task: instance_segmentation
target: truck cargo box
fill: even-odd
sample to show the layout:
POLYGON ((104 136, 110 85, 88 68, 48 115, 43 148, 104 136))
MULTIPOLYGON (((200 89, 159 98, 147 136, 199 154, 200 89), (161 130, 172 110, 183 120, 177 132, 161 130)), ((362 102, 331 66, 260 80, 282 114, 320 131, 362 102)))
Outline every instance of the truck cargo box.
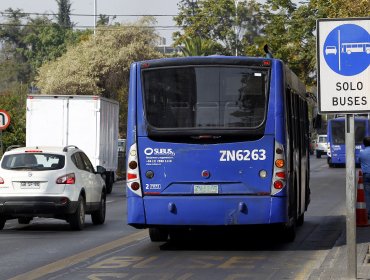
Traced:
POLYGON ((106 179, 108 193, 110 194, 114 179, 114 174, 117 168, 118 153, 117 150, 119 105, 117 101, 97 96, 73 95, 29 95, 27 99, 26 126, 26 146, 60 146, 75 145, 84 151, 88 156, 95 168, 99 165, 104 167, 107 171, 105 175, 106 179))

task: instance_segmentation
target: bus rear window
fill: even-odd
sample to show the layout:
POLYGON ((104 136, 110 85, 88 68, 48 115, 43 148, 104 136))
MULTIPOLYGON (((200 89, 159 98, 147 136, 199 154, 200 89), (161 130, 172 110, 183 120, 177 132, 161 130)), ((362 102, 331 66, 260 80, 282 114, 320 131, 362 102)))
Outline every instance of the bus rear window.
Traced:
POLYGON ((267 103, 268 73, 266 69, 248 67, 192 66, 180 67, 158 68, 143 70, 144 101, 145 113, 148 124, 156 128, 219 129, 242 128, 256 128, 261 126, 265 119, 267 103))
MULTIPOLYGON (((345 122, 343 121, 333 121, 331 130, 332 136, 332 141, 334 145, 344 145, 345 143, 345 122)), ((366 132, 366 125, 365 121, 356 121, 355 124, 355 144, 357 145, 361 145, 365 136, 366 132)))

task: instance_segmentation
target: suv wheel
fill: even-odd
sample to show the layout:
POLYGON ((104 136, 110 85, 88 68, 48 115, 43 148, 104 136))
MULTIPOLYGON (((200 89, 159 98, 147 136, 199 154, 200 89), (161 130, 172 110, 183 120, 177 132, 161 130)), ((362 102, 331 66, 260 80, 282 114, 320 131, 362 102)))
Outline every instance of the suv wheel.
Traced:
POLYGON ((99 225, 104 223, 105 222, 106 208, 106 196, 104 192, 101 194, 101 198, 99 208, 96 212, 95 210, 91 215, 91 218, 94 225, 99 225))
POLYGON ((78 202, 78 205, 76 210, 75 213, 71 214, 69 218, 69 222, 72 229, 75 230, 81 230, 84 228, 85 220, 85 202, 84 198, 80 195, 78 202))

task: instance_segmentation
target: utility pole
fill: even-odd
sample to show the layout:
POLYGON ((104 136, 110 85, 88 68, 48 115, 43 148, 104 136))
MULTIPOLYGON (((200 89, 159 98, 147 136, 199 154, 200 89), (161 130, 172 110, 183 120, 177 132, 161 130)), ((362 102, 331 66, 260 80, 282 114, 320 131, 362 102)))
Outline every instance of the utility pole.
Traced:
POLYGON ((239 32, 236 30, 238 29, 237 26, 237 21, 238 17, 237 10, 239 2, 239 0, 234 0, 235 8, 235 56, 238 56, 238 48, 239 32))
POLYGON ((97 10, 97 0, 94 0, 94 26, 93 24, 94 28, 94 36, 96 33, 96 24, 97 10))

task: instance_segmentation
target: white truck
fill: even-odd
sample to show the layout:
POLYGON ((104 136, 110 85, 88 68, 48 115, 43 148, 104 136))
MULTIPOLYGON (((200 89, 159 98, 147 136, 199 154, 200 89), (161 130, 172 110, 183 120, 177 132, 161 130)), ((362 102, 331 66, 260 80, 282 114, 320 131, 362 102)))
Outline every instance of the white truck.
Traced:
POLYGON ((78 95, 29 95, 27 99, 26 124, 26 146, 61 146, 74 145, 83 150, 88 156, 95 168, 99 165, 104 167, 107 171, 103 174, 106 184, 107 193, 111 193, 117 168, 118 158, 117 146, 118 133, 119 105, 117 101, 98 96, 78 95))

